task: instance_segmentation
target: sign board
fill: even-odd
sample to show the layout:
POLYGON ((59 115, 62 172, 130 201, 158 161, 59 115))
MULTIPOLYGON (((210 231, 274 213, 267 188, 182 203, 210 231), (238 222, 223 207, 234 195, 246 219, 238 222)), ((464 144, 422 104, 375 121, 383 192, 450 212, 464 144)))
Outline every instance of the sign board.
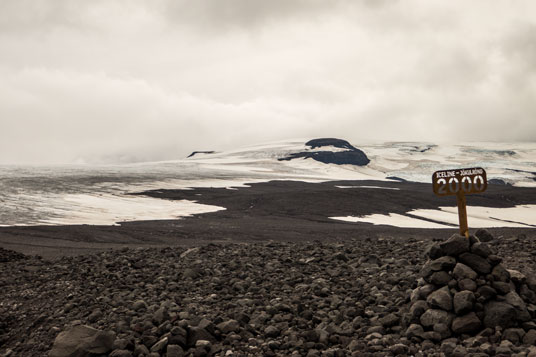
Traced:
POLYGON ((481 193, 485 191, 487 187, 487 178, 485 170, 481 168, 471 168, 467 169, 462 169, 437 171, 432 175, 433 189, 434 193, 439 196, 456 195, 461 191, 465 194, 481 193))
POLYGON ((487 187, 487 177, 484 168, 469 168, 467 169, 444 170, 435 172, 432 176, 433 191, 436 195, 441 196, 456 195, 458 208, 460 233, 469 238, 466 208, 466 201, 465 194, 471 194, 484 192, 487 187))

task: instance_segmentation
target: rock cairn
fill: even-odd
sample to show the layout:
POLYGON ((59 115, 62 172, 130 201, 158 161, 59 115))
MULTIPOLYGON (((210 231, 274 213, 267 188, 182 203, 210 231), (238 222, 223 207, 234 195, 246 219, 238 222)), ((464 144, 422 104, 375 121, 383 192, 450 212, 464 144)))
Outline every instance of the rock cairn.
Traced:
POLYGON ((428 260, 422 268, 418 286, 412 293, 408 319, 409 326, 406 331, 407 338, 414 341, 430 340, 436 343, 459 339, 464 340, 471 337, 477 336, 487 343, 491 340, 496 343, 506 340, 513 344, 522 343, 532 345, 536 343, 536 279, 530 276, 526 276, 516 270, 508 270, 501 264, 502 260, 488 241, 493 239, 486 230, 477 231, 477 236, 466 237, 455 234, 446 241, 432 245, 427 251, 428 260))

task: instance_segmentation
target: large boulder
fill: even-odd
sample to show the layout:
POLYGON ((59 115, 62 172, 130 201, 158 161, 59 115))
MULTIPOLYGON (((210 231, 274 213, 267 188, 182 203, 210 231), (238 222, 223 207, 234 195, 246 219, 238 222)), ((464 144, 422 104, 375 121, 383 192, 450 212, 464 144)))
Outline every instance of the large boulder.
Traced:
POLYGON ((97 354, 104 354, 109 352, 112 350, 115 337, 115 333, 111 331, 106 331, 98 330, 89 326, 83 325, 78 325, 60 333, 56 338, 48 357, 84 357, 97 354))

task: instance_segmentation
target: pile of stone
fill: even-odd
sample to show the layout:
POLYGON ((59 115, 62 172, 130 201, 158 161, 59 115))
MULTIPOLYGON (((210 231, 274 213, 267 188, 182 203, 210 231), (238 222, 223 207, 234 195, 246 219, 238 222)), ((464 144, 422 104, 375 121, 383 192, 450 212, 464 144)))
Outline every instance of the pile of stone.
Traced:
POLYGON ((501 263, 502 259, 497 256, 492 244, 485 242, 494 239, 485 231, 481 231, 475 236, 466 237, 455 234, 446 241, 432 245, 427 252, 428 260, 422 268, 418 286, 411 294, 411 304, 408 316, 409 326, 406 331, 406 336, 415 342, 429 340, 437 343, 453 337, 465 339, 475 336, 497 336, 497 340, 507 340, 514 344, 522 343, 532 345, 536 344, 536 278, 528 277, 518 271, 506 269, 501 263))

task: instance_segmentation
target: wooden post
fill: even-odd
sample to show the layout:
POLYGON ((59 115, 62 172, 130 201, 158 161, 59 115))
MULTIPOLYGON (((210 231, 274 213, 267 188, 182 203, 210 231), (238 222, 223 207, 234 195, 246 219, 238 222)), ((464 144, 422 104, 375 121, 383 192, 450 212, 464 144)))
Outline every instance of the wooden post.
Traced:
POLYGON ((456 193, 457 200, 459 223, 460 235, 465 235, 468 239, 469 237, 468 226, 467 218, 466 203, 466 199, 464 194, 462 190, 461 190, 456 193))

